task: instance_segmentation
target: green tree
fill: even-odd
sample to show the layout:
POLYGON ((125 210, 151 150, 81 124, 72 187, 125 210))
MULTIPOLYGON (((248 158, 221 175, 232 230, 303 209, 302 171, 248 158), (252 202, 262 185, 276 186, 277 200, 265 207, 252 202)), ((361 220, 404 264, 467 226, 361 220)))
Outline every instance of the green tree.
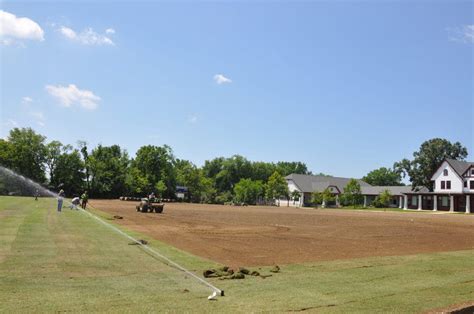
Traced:
POLYGON ((81 155, 78 150, 74 149, 67 144, 56 158, 55 164, 52 171, 50 181, 50 185, 56 189, 63 188, 67 196, 78 196, 83 192, 84 186, 84 164, 81 158, 81 155))
POLYGON ((283 175, 281 176, 286 176, 293 173, 294 174, 310 174, 305 163, 299 162, 277 162, 276 167, 276 171, 283 175))
POLYGON ((202 170, 197 167, 189 161, 185 160, 176 160, 176 180, 178 185, 184 186, 188 187, 187 200, 193 202, 201 202, 202 195, 206 187, 203 186, 203 177, 202 170))
POLYGON ((128 170, 129 160, 128 154, 117 145, 107 146, 98 145, 97 147, 93 149, 88 159, 90 175, 91 176, 90 183, 91 189, 90 194, 96 197, 102 197, 113 198, 124 194, 127 189, 126 186, 126 175, 128 170))
POLYGON ((84 163, 84 167, 86 184, 86 188, 90 191, 90 169, 89 154, 88 150, 87 143, 86 141, 78 141, 78 145, 80 152, 81 152, 84 163))
POLYGON ((294 205, 297 200, 298 202, 301 196, 300 192, 296 191, 298 190, 293 190, 295 191, 292 191, 290 195, 293 200, 293 203, 294 205))
POLYGON ((131 170, 130 175, 127 181, 129 189, 133 194, 145 193, 149 193, 155 189, 155 185, 160 181, 164 181, 166 188, 163 197, 168 198, 174 198, 176 187, 175 159, 171 148, 166 145, 159 147, 160 146, 146 145, 148 146, 143 146, 137 151, 135 159, 131 162, 131 170), (137 183, 137 187, 133 185, 137 183))
POLYGON ((46 158, 45 137, 37 133, 30 128, 15 128, 11 130, 7 139, 9 145, 2 144, 5 146, 9 146, 8 159, 8 163, 11 169, 18 173, 39 183, 44 183, 46 180, 44 163, 46 158))
POLYGON ((284 177, 277 171, 275 171, 269 178, 266 187, 266 197, 271 200, 274 199, 279 199, 283 197, 289 198, 289 194, 288 185, 284 177))
POLYGON ((69 146, 64 148, 62 143, 58 141, 53 141, 45 145, 45 163, 49 173, 49 179, 50 183, 55 181, 54 177, 57 164, 58 160, 63 152, 63 150, 66 151, 69 149, 69 146))
POLYGON ((242 179, 234 186, 234 193, 235 195, 234 200, 239 203, 243 203, 255 205, 257 200, 264 195, 264 184, 260 181, 254 181, 250 179, 242 179))
POLYGON ((162 198, 165 193, 167 189, 166 185, 163 180, 160 180, 159 182, 155 184, 155 189, 159 198, 162 198))
POLYGON ((378 208, 384 208, 389 207, 390 203, 392 199, 392 195, 391 194, 388 190, 385 190, 379 194, 375 199, 373 203, 374 206, 378 208))
POLYGON ((0 165, 5 167, 8 168, 12 168, 11 161, 11 155, 12 147, 11 143, 3 139, 0 139, 0 165))
POLYGON ((355 179, 351 179, 347 184, 344 189, 344 191, 342 195, 341 195, 343 203, 348 205, 355 206, 361 204, 362 202, 361 188, 359 182, 355 179))
POLYGON ((435 138, 422 143, 418 151, 414 152, 412 160, 404 159, 402 161, 394 163, 394 169, 404 176, 408 175, 414 188, 421 187, 426 187, 432 189, 431 177, 445 158, 460 160, 464 160, 468 154, 467 149, 458 142, 452 143, 445 139, 435 138))
POLYGON ((335 201, 335 196, 328 187, 324 191, 320 192, 316 191, 312 193, 311 198, 313 204, 323 205, 323 208, 327 206, 329 202, 331 202, 335 201))
POLYGON ((370 172, 362 178, 362 180, 372 185, 379 186, 398 186, 403 185, 401 182, 401 173, 398 171, 383 167, 381 167, 370 172))

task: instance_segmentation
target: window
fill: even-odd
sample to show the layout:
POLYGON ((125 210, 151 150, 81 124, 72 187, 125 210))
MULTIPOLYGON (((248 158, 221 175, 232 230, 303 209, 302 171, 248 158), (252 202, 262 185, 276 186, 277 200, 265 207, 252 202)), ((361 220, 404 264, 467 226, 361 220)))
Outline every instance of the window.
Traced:
POLYGON ((473 190, 474 190, 474 181, 470 181, 470 189, 473 190))
POLYGON ((474 168, 472 169, 471 170, 471 175, 474 176, 474 168))
POLYGON ((418 197, 415 195, 413 195, 411 200, 411 204, 414 206, 418 205, 417 204, 418 197))
POLYGON ((467 188, 467 181, 464 181, 464 188, 467 188))
POLYGON ((441 189, 445 190, 443 189, 447 188, 445 186, 445 181, 441 181, 441 189))
POLYGON ((443 175, 446 176, 448 176, 448 169, 444 169, 443 171, 443 175))
POLYGON ((441 202, 443 207, 448 207, 449 205, 449 197, 447 196, 442 196, 441 198, 442 202, 441 202))
POLYGON ((447 190, 451 189, 451 181, 446 181, 446 189, 449 189, 447 190))

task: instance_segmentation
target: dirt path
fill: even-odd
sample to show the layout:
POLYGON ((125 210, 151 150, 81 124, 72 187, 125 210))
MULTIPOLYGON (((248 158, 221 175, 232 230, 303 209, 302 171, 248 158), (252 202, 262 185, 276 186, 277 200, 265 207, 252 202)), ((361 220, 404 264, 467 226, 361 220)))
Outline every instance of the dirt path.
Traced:
POLYGON ((113 215, 120 215, 124 218, 115 222, 131 229, 145 233, 159 240, 197 255, 232 266, 250 266, 295 263, 375 256, 404 255, 410 254, 474 249, 474 215, 352 211, 331 209, 321 210, 301 208, 273 207, 237 207, 214 205, 167 203, 163 214, 148 213, 144 214, 135 212, 136 202, 112 200, 92 200, 91 205, 113 215))

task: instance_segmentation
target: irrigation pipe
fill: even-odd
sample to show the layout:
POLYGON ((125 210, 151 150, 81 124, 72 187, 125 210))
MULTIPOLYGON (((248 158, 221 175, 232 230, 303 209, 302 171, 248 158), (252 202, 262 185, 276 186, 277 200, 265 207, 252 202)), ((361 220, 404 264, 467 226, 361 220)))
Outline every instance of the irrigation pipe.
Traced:
MULTIPOLYGON (((172 265, 195 279, 212 290, 212 294, 208 296, 208 299, 211 300, 215 299, 216 296, 224 296, 224 291, 216 287, 210 283, 173 261, 168 258, 152 248, 148 246, 114 226, 95 215, 81 208, 80 211, 86 214, 95 219, 99 222, 132 241, 137 244, 150 253, 164 260, 168 263, 172 265)), ((90 206, 90 207, 95 209, 94 207, 90 206)))

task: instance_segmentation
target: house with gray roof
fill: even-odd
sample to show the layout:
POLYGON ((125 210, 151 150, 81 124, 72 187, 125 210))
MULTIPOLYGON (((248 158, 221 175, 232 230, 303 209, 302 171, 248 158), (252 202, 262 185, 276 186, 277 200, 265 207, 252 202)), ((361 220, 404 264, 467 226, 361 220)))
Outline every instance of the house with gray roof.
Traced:
MULTIPOLYGON (((311 194, 314 192, 322 192, 327 189, 333 193, 336 197, 335 205, 339 207, 339 195, 343 193, 346 186, 351 179, 352 178, 334 177, 330 176, 314 175, 291 174, 286 177, 285 178, 288 184, 288 188, 291 194, 294 190, 300 192, 300 198, 297 200, 290 201, 290 206, 307 206, 311 204, 311 194)), ((361 180, 357 180, 362 188, 370 186, 369 184, 361 180)), ((284 200, 280 200, 280 204, 286 201, 284 200)))

